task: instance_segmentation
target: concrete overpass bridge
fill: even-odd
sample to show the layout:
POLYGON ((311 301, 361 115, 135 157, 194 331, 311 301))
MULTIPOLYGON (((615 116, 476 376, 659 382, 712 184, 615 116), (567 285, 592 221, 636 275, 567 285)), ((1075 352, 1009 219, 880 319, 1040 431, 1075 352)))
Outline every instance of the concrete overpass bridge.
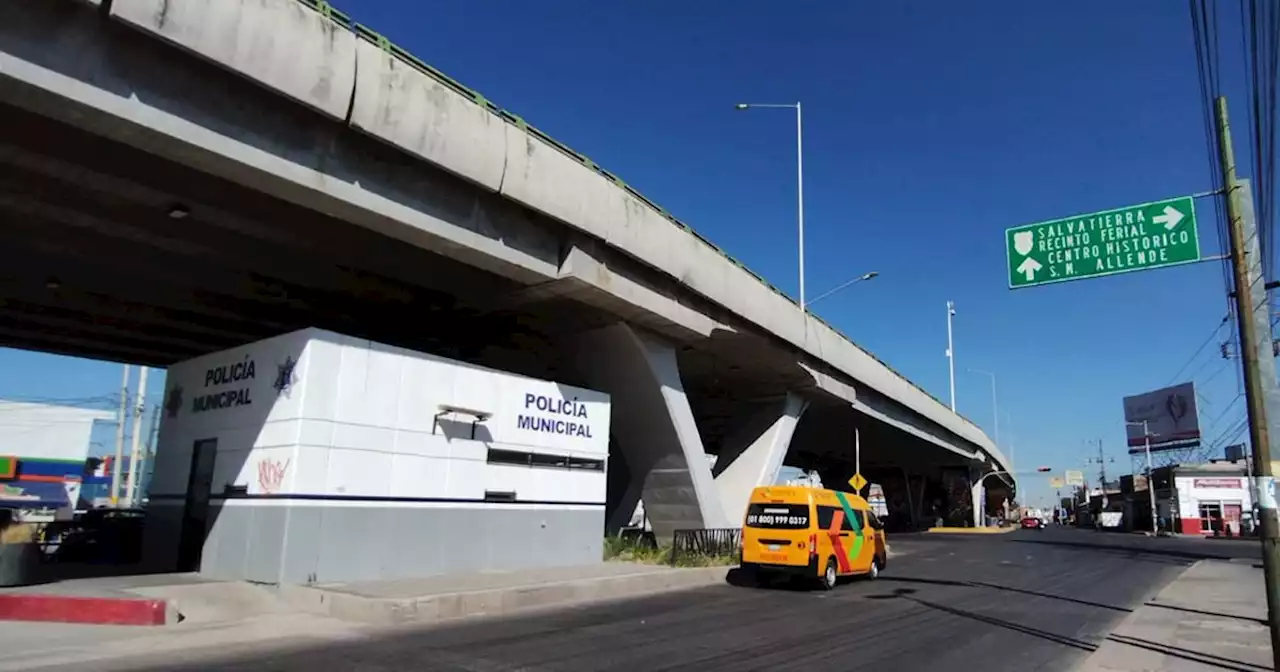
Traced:
POLYGON ((610 525, 618 525, 642 495, 656 529, 728 526, 740 516, 749 487, 771 480, 784 461, 844 478, 852 471, 854 429, 862 436, 864 471, 921 483, 909 501, 923 499, 925 484, 1010 466, 983 432, 774 288, 614 175, 322 3, 293 0, 11 0, 0 24, 0 340, 10 346, 164 366, 186 358, 302 327, 315 326, 495 367, 599 389, 613 394, 616 455, 611 462, 610 525), (710 468, 702 454, 719 455, 710 468))

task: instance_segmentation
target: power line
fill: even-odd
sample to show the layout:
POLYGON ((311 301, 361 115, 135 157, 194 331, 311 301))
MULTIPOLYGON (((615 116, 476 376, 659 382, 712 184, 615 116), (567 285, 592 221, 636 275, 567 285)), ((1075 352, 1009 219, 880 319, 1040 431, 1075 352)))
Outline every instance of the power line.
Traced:
MULTIPOLYGON (((1197 78, 1200 94, 1209 181, 1216 193, 1224 193, 1223 179, 1216 162, 1219 155, 1219 145, 1213 108, 1215 99, 1220 93, 1220 81, 1219 36, 1216 11, 1211 12, 1205 0, 1188 0, 1197 67, 1197 78)), ((1218 197, 1215 210, 1219 249, 1225 251, 1229 249, 1226 221, 1226 197, 1218 197)), ((1224 290, 1231 288, 1233 284, 1229 261, 1225 258, 1220 266, 1224 290)), ((1232 314, 1232 302, 1227 295, 1228 315, 1232 314)))
POLYGON ((1169 385, 1175 384, 1189 366, 1194 363, 1200 355, 1218 336, 1223 326, 1227 324, 1231 315, 1227 314, 1220 322, 1200 346, 1195 351, 1191 356, 1178 370, 1170 380, 1169 385))
POLYGON ((1277 79, 1280 74, 1280 11, 1272 0, 1241 0, 1239 4, 1244 69, 1249 86, 1249 103, 1246 107, 1254 176, 1256 185, 1255 199, 1258 206, 1259 238, 1265 279, 1274 279, 1274 238, 1276 225, 1275 196, 1276 179, 1275 166, 1277 79))

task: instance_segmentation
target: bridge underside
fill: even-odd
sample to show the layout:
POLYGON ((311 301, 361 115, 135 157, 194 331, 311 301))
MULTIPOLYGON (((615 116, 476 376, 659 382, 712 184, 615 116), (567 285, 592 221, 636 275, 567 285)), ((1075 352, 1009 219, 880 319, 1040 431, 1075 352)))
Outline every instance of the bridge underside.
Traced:
MULTIPOLYGON (((615 397, 615 423, 611 527, 623 523, 630 503, 643 498, 656 528, 727 525, 739 516, 749 487, 773 480, 781 463, 837 474, 851 473, 857 427, 865 473, 958 474, 976 466, 971 459, 903 428, 873 391, 849 384, 843 397, 822 386, 788 349, 759 335, 718 327, 701 334, 578 281, 538 281, 477 262, 477 252, 411 232, 391 235, 332 207, 243 178, 203 169, 209 159, 152 131, 111 122, 20 80, 0 77, 0 295, 0 345, 159 366, 309 326, 313 326, 536 377, 605 390, 615 397), (855 392, 872 407, 851 408, 847 395, 855 392), (712 466, 702 455, 720 456, 712 466)), ((232 110, 242 124, 261 117, 279 122, 279 136, 244 132, 232 137, 287 156, 325 153, 326 174, 433 215, 563 268, 578 258, 638 278, 637 262, 619 257, 561 224, 479 192, 471 183, 428 168, 389 147, 357 137, 214 67, 192 62, 200 85, 183 96, 251 101, 262 110, 232 110)), ((132 57, 140 63, 172 62, 167 46, 143 44, 132 57)), ((636 281, 666 295, 679 294, 673 280, 651 277, 636 281)), ((720 317, 704 300, 680 299, 679 309, 704 315, 720 317)), ((17 24, 0 29, 0 47, 15 45, 17 24)), ((51 53, 36 40, 25 58, 51 53)))

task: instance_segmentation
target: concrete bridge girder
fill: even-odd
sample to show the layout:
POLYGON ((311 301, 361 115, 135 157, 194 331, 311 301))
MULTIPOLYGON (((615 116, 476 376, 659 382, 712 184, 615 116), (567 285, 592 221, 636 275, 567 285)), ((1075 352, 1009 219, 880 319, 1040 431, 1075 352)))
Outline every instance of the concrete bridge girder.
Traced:
POLYGON ((344 33, 293 0, 215 3, 208 0, 118 0, 110 5, 115 22, 74 3, 18 3, 0 33, 0 99, 291 203, 452 258, 526 286, 569 280, 575 298, 679 343, 714 344, 720 335, 759 342, 769 359, 739 355, 742 367, 787 358, 778 369, 785 391, 857 402, 910 429, 936 424, 935 443, 981 445, 985 439, 971 424, 956 422, 938 404, 825 325, 804 315, 742 268, 733 268, 711 247, 544 142, 507 123, 371 45, 344 33), (300 39, 248 40, 266 52, 229 53, 219 36, 233 30, 240 34, 275 33, 300 39), (883 408, 849 380, 854 370, 876 388, 896 397, 883 408), (290 44, 300 49, 282 64, 271 44, 290 44), (173 58, 175 44, 206 59, 173 58), (232 5, 246 10, 231 25, 232 5))

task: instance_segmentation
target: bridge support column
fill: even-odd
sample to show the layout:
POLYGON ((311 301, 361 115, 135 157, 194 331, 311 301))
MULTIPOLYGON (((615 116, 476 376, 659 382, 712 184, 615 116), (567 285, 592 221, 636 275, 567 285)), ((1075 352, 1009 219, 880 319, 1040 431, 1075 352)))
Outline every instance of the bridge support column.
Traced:
POLYGON ((727 520, 731 522, 738 521, 744 514, 751 491, 756 486, 774 484, 791 442, 796 427, 809 402, 794 394, 788 392, 783 399, 754 410, 736 428, 732 429, 723 442, 713 470, 715 486, 727 520))
POLYGON ((978 477, 974 482, 971 489, 972 495, 973 518, 975 527, 985 527, 985 505, 983 507, 985 491, 984 478, 978 477))
POLYGON ((575 361, 580 373, 589 386, 611 394, 611 431, 625 460, 632 480, 626 489, 634 494, 635 480, 641 482, 640 495, 655 535, 661 540, 669 539, 673 530, 682 528, 727 527, 724 509, 716 495, 704 448, 680 378, 675 349, 620 323, 586 333, 576 342, 575 361))

